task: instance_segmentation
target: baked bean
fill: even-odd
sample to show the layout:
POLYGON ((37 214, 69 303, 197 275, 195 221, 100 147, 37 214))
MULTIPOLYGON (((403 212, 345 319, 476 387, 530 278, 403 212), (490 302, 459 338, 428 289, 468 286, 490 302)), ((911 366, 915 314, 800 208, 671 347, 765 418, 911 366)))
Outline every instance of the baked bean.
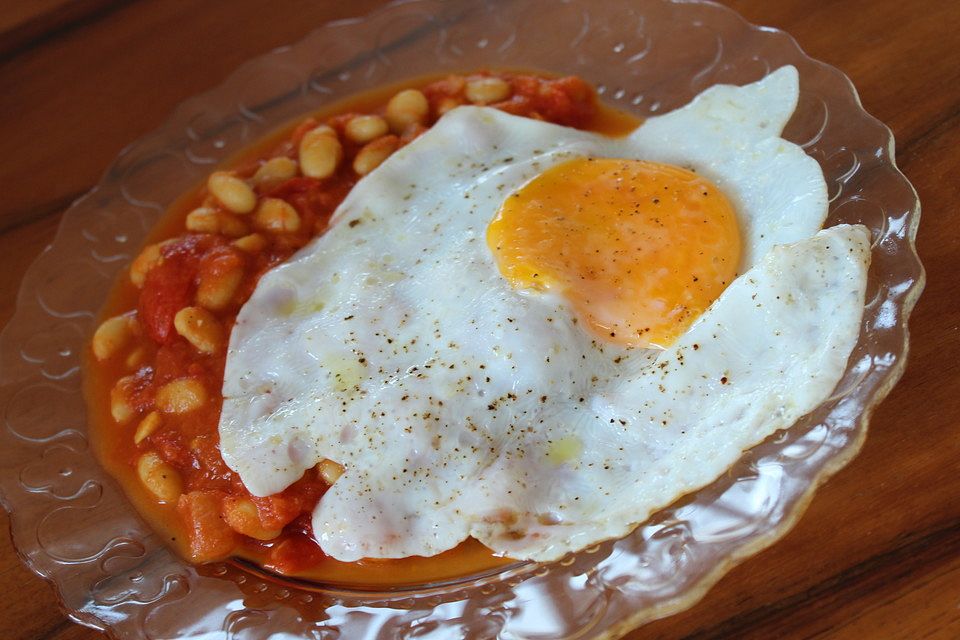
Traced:
POLYGON ((254 223, 258 228, 276 233, 292 233, 298 231, 300 227, 300 218, 295 208, 284 200, 273 198, 266 198, 261 203, 254 215, 254 223))
POLYGON ((146 278, 147 273, 155 266, 159 264, 162 259, 161 251, 162 243, 157 243, 146 246, 132 263, 129 270, 131 282, 137 287, 142 288, 146 278))
POLYGON ((128 370, 137 370, 145 362, 147 354, 146 350, 142 347, 137 347, 130 352, 125 360, 125 365, 128 370))
POLYGON ((259 540, 272 540, 280 535, 282 529, 267 529, 263 527, 255 504, 248 498, 230 496, 224 499, 223 510, 223 516, 228 525, 237 532, 259 540))
POLYGON ((230 252, 218 256, 203 263, 200 270, 196 294, 196 301, 204 308, 215 311, 222 310, 230 305, 242 281, 244 270, 243 262, 239 255, 234 252, 230 252))
POLYGON ((297 162, 290 158, 283 156, 279 156, 268 160, 258 168, 252 178, 252 182, 258 186, 270 184, 278 183, 296 176, 298 172, 298 167, 297 162))
POLYGON ((265 247, 267 242, 265 237, 258 233, 253 233, 234 240, 232 245, 248 253, 256 253, 263 250, 265 247))
POLYGON ((236 216, 225 212, 218 212, 219 232, 226 237, 235 238, 241 237, 249 233, 249 228, 245 222, 236 216))
POLYGON ((429 104, 423 93, 416 89, 408 89, 399 92, 391 98, 386 107, 386 119, 394 133, 403 133, 409 126, 425 122, 429 109, 429 104))
POLYGON ((139 444, 157 430, 161 426, 162 420, 160 414, 156 411, 152 411, 141 420, 136 429, 134 436, 134 443, 139 444))
POLYGON ((345 127, 345 134, 352 141, 359 144, 364 144, 382 136, 388 132, 388 124, 382 117, 375 115, 359 115, 348 121, 345 127))
POLYGON ((134 335, 137 321, 130 315, 119 315, 108 319, 101 323, 95 332, 92 341, 92 349, 97 360, 103 361, 113 356, 126 346, 134 335))
POLYGON ((152 493, 160 502, 169 503, 177 501, 182 492, 182 480, 179 473, 171 466, 165 462, 155 452, 149 452, 142 455, 137 461, 137 474, 144 487, 152 493))
POLYGON ((123 377, 117 381, 110 393, 110 404, 111 414, 114 420, 119 424, 125 423, 131 419, 135 412, 131 404, 128 388, 133 381, 132 377, 123 377))
POLYGON ((180 378, 166 384, 156 391, 156 405, 162 412, 179 414, 191 412, 203 406, 207 399, 207 392, 203 385, 197 378, 180 378))
POLYGON ((461 75, 450 75, 443 79, 433 83, 432 86, 435 90, 439 91, 441 95, 454 96, 462 93, 466 83, 466 78, 461 75))
POLYGON ((201 233, 215 233, 219 232, 219 224, 216 210, 208 207, 199 207, 189 212, 185 221, 185 227, 190 231, 201 233))
POLYGON ((396 135, 390 135, 381 137, 365 145, 357 154, 353 163, 353 167, 356 173, 362 176, 367 174, 376 168, 383 162, 398 148, 399 140, 396 135))
POLYGON ((340 464, 328 459, 323 459, 318 465, 318 470, 320 475, 324 481, 331 485, 342 475, 344 469, 340 464))
POLYGON ((249 230, 246 224, 234 215, 208 207, 198 207, 187 215, 185 223, 187 230, 199 233, 218 233, 230 237, 238 237, 248 234, 249 230))
POLYGON ((222 343, 222 331, 219 321, 208 311, 200 307, 184 307, 174 316, 174 326, 178 333, 194 346, 200 352, 210 354, 218 350, 222 343))
POLYGON ((222 171, 211 173, 207 183, 208 190, 227 210, 240 214, 248 213, 256 207, 256 195, 253 190, 245 181, 230 173, 222 171))
POLYGON ((493 77, 482 77, 473 79, 468 81, 465 88, 465 95, 470 102, 477 104, 484 105, 502 101, 508 98, 510 94, 510 85, 504 79, 493 77))
POLYGON ((342 146, 334 130, 328 126, 322 125, 304 134, 299 146, 299 156, 301 171, 307 177, 322 179, 331 176, 336 170, 343 156, 342 146))

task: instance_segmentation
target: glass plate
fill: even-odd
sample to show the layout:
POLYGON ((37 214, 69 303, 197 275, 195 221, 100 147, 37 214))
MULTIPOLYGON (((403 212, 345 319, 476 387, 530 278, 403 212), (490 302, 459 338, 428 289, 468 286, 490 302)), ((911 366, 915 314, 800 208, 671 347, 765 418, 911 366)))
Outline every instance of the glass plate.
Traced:
POLYGON ((733 565, 773 543, 794 524, 819 484, 851 460, 865 439, 868 417, 903 372, 907 347, 907 319, 925 279, 913 244, 920 211, 914 190, 895 166, 892 135, 884 125, 865 113, 849 80, 837 70, 807 57, 788 34, 751 25, 728 9, 707 2, 547 0, 489 2, 416 0, 390 5, 362 19, 327 24, 298 43, 247 62, 218 88, 183 103, 163 127, 124 150, 97 187, 69 208, 52 246, 37 259, 24 279, 15 315, 1 338, 0 379, 2 498, 12 517, 13 539, 29 567, 53 583, 70 618, 122 638, 321 638, 493 637, 518 638, 616 637, 641 624, 692 605, 733 565), (842 222, 866 223, 874 233, 866 311, 858 343, 836 392, 809 416, 752 450, 720 480, 658 514, 622 540, 602 544, 552 564, 520 564, 503 572, 449 583, 379 593, 342 591, 283 581, 227 563, 195 568, 172 554, 93 459, 88 446, 79 357, 108 289, 166 206, 205 177, 216 164, 285 121, 359 90, 421 74, 486 67, 522 67, 579 75, 596 84, 606 101, 644 116, 670 111, 713 83, 748 83, 785 63, 797 66, 801 80, 800 106, 784 133, 821 163, 831 193, 828 226, 842 222))

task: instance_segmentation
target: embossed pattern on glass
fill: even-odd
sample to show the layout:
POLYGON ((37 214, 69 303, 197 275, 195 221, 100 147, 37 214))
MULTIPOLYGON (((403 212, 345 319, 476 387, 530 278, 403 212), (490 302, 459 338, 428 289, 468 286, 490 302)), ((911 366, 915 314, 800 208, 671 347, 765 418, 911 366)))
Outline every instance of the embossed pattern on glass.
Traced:
POLYGON ((706 2, 546 0, 488 2, 415 0, 389 6, 365 18, 326 25, 300 42, 246 63, 218 88, 183 103, 163 127, 124 150, 96 188, 69 208, 51 249, 40 256, 25 276, 16 313, 0 342, 0 487, 17 547, 32 569, 55 584, 64 608, 73 619, 125 638, 266 638, 281 631, 307 638, 532 637, 547 639, 619 636, 644 622, 690 606, 735 563, 773 543, 792 526, 820 483, 855 457, 865 437, 869 415, 902 373, 907 349, 906 321, 924 282, 914 243, 920 207, 912 187, 895 167, 890 130, 862 110, 852 85, 839 71, 807 57, 786 33, 749 25, 728 9, 706 2), (822 165, 831 194, 828 223, 863 222, 875 235, 861 337, 835 394, 810 415, 751 451, 722 479, 658 514, 625 539, 602 544, 548 565, 520 564, 500 573, 446 584, 378 593, 345 591, 280 580, 229 563, 197 568, 176 557, 138 516, 116 485, 93 460, 88 444, 79 357, 109 287, 165 207, 231 154, 288 120, 365 88, 426 73, 503 66, 577 74, 596 84, 606 101, 643 116, 669 111, 718 81, 745 84, 784 64, 796 65, 801 77, 801 103, 784 136, 800 144, 822 165))

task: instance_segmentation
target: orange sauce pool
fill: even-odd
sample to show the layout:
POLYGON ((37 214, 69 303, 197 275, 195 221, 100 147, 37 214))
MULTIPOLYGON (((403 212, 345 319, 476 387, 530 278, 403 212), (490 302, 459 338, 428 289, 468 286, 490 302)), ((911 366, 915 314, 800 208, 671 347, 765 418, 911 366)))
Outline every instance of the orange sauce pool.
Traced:
MULTIPOLYGON (((111 390, 118 379, 131 373, 130 365, 122 358, 98 361, 87 348, 84 355, 84 377, 92 447, 100 462, 121 486, 138 511, 181 556, 191 558, 189 533, 175 503, 160 503, 140 480, 134 462, 142 451, 134 442, 132 434, 136 424, 120 423, 111 414, 111 390)), ((324 556, 307 566, 284 571, 286 575, 327 584, 370 588, 419 584, 449 580, 495 569, 516 561, 496 556, 480 543, 470 539, 451 550, 433 557, 413 557, 395 560, 368 559, 346 564, 324 556)), ((444 77, 439 75, 416 79, 375 89, 338 102, 310 115, 318 122, 348 112, 371 113, 382 107, 399 89, 425 86, 444 77)), ((202 204, 207 196, 206 188, 201 184, 172 204, 148 235, 146 245, 182 235, 187 214, 202 204)), ((241 152, 220 167, 250 173, 260 158, 269 157, 286 142, 308 116, 303 116, 241 152)), ((613 136, 627 135, 641 122, 635 117, 597 102, 595 110, 581 128, 613 136)), ((100 321, 137 308, 142 290, 132 283, 125 270, 117 280, 101 312, 100 321)), ((244 539, 233 549, 232 555, 267 567, 271 543, 244 539)), ((209 422, 218 420, 221 399, 214 398, 195 414, 197 420, 209 422)), ((213 360, 212 371, 219 365, 222 384, 222 361, 213 360)), ((147 347, 148 359, 156 347, 147 347)), ((536 73, 540 78, 551 78, 549 74, 536 73)), ((207 373, 215 381, 215 375, 207 373)))

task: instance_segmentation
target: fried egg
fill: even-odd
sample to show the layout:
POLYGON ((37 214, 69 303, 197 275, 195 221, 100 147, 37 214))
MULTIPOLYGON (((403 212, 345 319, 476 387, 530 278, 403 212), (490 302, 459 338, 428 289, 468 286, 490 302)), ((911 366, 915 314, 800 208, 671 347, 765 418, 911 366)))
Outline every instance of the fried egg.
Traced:
POLYGON ((312 531, 324 552, 339 560, 435 555, 473 535, 498 554, 546 561, 605 539, 624 535, 658 509, 717 478, 749 448, 818 406, 837 384, 860 330, 870 238, 864 227, 841 226, 818 232, 826 215, 826 187, 818 163, 780 135, 798 100, 798 76, 786 66, 750 86, 713 86, 681 109, 648 120, 628 136, 614 139, 477 107, 458 107, 358 183, 334 215, 329 231, 262 278, 233 328, 225 372, 220 430, 222 457, 256 496, 279 492, 324 458, 338 462, 345 471, 315 507, 312 531))

